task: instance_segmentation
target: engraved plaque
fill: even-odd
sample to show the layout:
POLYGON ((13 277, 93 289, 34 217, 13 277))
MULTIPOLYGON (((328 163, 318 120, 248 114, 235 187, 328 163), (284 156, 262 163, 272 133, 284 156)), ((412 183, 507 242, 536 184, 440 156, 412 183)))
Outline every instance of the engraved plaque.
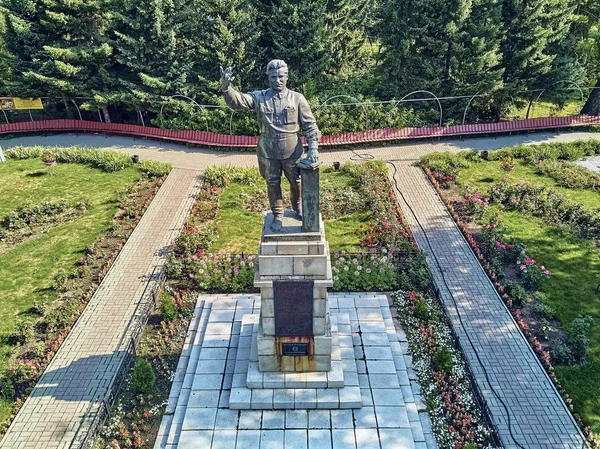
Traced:
POLYGON ((273 281, 274 295, 275 329, 275 336, 313 336, 313 330, 312 325, 313 319, 313 287, 314 281, 310 280, 290 281, 292 280, 280 281, 273 281))
POLYGON ((304 342, 293 342, 289 343, 282 343, 282 354, 280 355, 287 356, 305 356, 309 355, 309 347, 308 343, 304 342))

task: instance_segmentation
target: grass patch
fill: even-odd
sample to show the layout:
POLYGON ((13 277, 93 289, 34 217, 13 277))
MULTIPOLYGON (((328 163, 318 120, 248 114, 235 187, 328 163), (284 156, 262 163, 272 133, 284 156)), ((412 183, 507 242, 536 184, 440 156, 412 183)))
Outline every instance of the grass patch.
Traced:
MULTIPOLYGON (((219 200, 219 210, 215 220, 219 237, 211 247, 210 251, 215 253, 246 254, 256 254, 261 237, 264 217, 261 213, 251 212, 244 208, 244 204, 248 197, 258 192, 266 191, 266 183, 261 179, 254 185, 244 184, 234 181, 224 188, 219 200)), ((359 246, 361 241, 355 230, 362 223, 370 222, 372 215, 370 211, 352 213, 338 218, 325 220, 325 229, 331 252, 359 246)), ((321 184, 343 189, 348 187, 357 188, 357 184, 354 178, 342 172, 321 171, 321 184)), ((289 184, 285 178, 282 182, 282 187, 285 196, 289 190, 289 184)))
MULTIPOLYGON (((551 226, 539 220, 515 211, 508 211, 491 206, 488 213, 499 211, 509 234, 513 235, 527 245, 527 253, 545 265, 553 274, 541 288, 544 295, 544 302, 551 306, 564 327, 568 330, 572 321, 580 314, 586 314, 593 317, 594 321, 588 335, 590 340, 589 360, 583 365, 567 367, 556 367, 556 373, 561 383, 573 400, 576 411, 596 435, 600 435, 600 293, 595 291, 600 281, 600 252, 593 242, 578 238, 565 228, 551 226)), ((515 160, 516 164, 514 171, 508 172, 501 169, 499 161, 474 163, 469 167, 460 170, 457 181, 463 186, 468 185, 486 192, 489 185, 507 177, 511 183, 522 180, 541 186, 551 187, 564 194, 570 200, 592 209, 600 208, 600 195, 597 191, 586 189, 571 189, 558 186, 552 178, 538 174, 534 167, 523 165, 522 160, 515 160)))
MULTIPOLYGON (((52 288, 54 274, 61 268, 71 273, 77 261, 82 257, 86 246, 93 244, 99 235, 109 230, 118 207, 116 191, 140 179, 139 170, 133 166, 111 174, 88 166, 76 164, 59 164, 52 168, 54 175, 50 176, 40 159, 22 160, 10 160, 0 165, 0 177, 3 181, 0 185, 0 216, 4 216, 27 201, 38 202, 60 198, 65 198, 74 203, 81 201, 89 205, 87 211, 76 219, 54 226, 46 232, 10 249, 0 256, 0 372, 7 368, 14 348, 9 339, 14 330, 15 315, 24 316, 33 315, 33 303, 45 294, 51 303, 58 295, 52 288)), ((0 401, 0 422, 9 414, 10 403, 0 401)))

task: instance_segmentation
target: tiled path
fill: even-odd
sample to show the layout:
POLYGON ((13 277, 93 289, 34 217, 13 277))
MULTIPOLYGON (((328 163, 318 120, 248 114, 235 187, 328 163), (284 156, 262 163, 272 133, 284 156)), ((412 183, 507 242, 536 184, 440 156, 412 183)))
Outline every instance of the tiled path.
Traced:
POLYGON ((406 342, 404 332, 395 330, 387 297, 376 293, 336 293, 329 296, 331 317, 338 329, 344 367, 344 389, 339 390, 339 401, 349 389, 359 389, 362 396, 362 408, 294 410, 294 396, 319 407, 319 394, 330 394, 333 389, 321 390, 299 389, 252 390, 252 396, 274 395, 272 400, 279 405, 280 410, 231 410, 228 405, 235 392, 245 385, 246 376, 234 373, 234 363, 240 352, 247 361, 251 351, 252 328, 241 322, 251 314, 257 317, 260 310, 260 295, 203 295, 199 297, 187 340, 180 359, 168 405, 154 449, 437 449, 428 415, 420 398, 411 387, 415 378, 410 357, 403 352, 406 342))
POLYGON ((398 171, 395 179, 408 204, 398 195, 400 202, 420 248, 429 254, 429 266, 463 350, 481 391, 487 402, 505 449, 515 449, 520 445, 529 449, 581 449, 584 445, 582 435, 560 396, 493 286, 439 197, 420 168, 397 163, 398 171), (492 390, 498 394, 509 410, 509 417, 501 403, 492 390))
POLYGON ((103 401, 111 395, 113 385, 119 380, 133 332, 140 332, 135 322, 152 300, 152 293, 165 260, 165 249, 180 232, 199 188, 199 171, 174 169, 167 179, 125 245, 102 283, 27 400, 0 444, 2 449, 47 449, 80 447, 81 439, 87 436, 86 428, 103 409, 103 401))

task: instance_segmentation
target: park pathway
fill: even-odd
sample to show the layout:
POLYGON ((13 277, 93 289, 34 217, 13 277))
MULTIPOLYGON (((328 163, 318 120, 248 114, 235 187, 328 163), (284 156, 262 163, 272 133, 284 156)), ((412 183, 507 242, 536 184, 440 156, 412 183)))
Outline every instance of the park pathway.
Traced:
POLYGON ((420 248, 428 254, 428 262, 434 281, 479 388, 487 403, 492 418, 505 449, 581 449, 585 447, 583 436, 559 394, 493 286, 443 203, 421 169, 407 164, 395 163, 398 170, 395 179, 402 194, 396 194, 420 248))
POLYGON ((159 282, 170 242, 179 235, 200 186, 199 172, 194 170, 173 169, 125 245, 108 273, 13 422, 0 444, 1 449, 56 449, 80 447, 89 434, 88 429, 106 417, 106 405, 110 403, 123 377, 130 358, 133 341, 139 335, 149 309, 153 304, 153 294, 159 282))
MULTIPOLYGON (((220 152, 143 139, 94 135, 61 134, 50 136, 22 136, 2 141, 3 149, 18 145, 79 145, 122 151, 141 158, 170 162, 175 167, 122 250, 102 283, 0 443, 0 449, 80 448, 93 427, 106 416, 106 404, 110 402, 123 376, 132 341, 140 330, 144 315, 151 305, 153 292, 158 284, 169 243, 179 234, 199 188, 199 173, 210 165, 256 166, 256 157, 254 152, 220 152)), ((420 247, 425 251, 436 255, 447 282, 455 297, 465 328, 461 327, 450 296, 433 257, 429 259, 435 282, 442 292, 455 328, 507 449, 517 449, 509 430, 506 413, 493 394, 467 337, 473 341, 494 388, 508 406, 512 433, 526 449, 582 448, 582 436, 562 401, 437 195, 420 170, 412 165, 421 155, 436 151, 458 151, 468 149, 490 150, 518 144, 600 138, 600 133, 577 132, 545 133, 460 140, 426 141, 358 150, 325 150, 322 154, 323 163, 358 161, 373 157, 395 163, 398 168, 398 185, 417 215, 399 198, 420 247)))

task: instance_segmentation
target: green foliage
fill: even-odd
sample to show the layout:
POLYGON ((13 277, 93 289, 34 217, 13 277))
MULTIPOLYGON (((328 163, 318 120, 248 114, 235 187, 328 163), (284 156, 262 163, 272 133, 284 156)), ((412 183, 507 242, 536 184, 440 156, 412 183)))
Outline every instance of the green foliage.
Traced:
POLYGON ((140 393, 146 393, 150 391, 155 387, 156 379, 156 375, 152 366, 147 360, 141 357, 138 357, 135 362, 132 374, 132 380, 134 388, 140 393))
POLYGON ((0 397, 7 401, 8 401, 12 402, 15 398, 15 390, 12 381, 8 379, 0 379, 0 397))
POLYGON ((178 308, 171 296, 167 294, 163 294, 160 299, 159 308, 164 321, 168 322, 172 322, 177 318, 178 314, 178 308))
POLYGON ((51 329, 60 329, 72 325, 76 320, 80 312, 79 303, 77 299, 71 297, 63 300, 58 304, 53 305, 53 307, 48 313, 45 319, 45 321, 51 329))
POLYGON ((427 290, 431 281, 426 259, 426 254, 421 252, 420 252, 412 256, 407 257, 404 264, 400 266, 399 283, 399 288, 405 291, 411 291, 413 290, 423 292, 427 290))
POLYGON ((139 169, 143 172, 149 177, 159 177, 168 175, 172 169, 172 164, 168 163, 146 160, 142 160, 139 164, 139 169))
POLYGON ((62 198, 54 201, 46 201, 41 203, 35 204, 27 200, 25 204, 14 209, 11 214, 5 216, 0 222, 0 227, 8 231, 16 230, 28 227, 37 222, 59 214, 65 211, 70 206, 67 199, 62 198))
POLYGON ((506 281, 504 284, 506 295, 508 293, 509 299, 513 301, 513 305, 518 308, 522 307, 530 300, 525 290, 519 283, 512 281, 506 281))
POLYGON ((558 185, 568 188, 586 188, 596 190, 600 188, 600 178, 597 173, 591 171, 586 168, 572 162, 555 160, 542 160, 535 164, 535 166, 539 173, 546 175, 554 179, 558 185))
POLYGON ((383 248, 378 251, 375 247, 369 250, 365 250, 354 253, 348 253, 345 251, 335 252, 332 258, 332 267, 334 284, 333 289, 336 291, 390 291, 394 289, 396 285, 396 273, 397 265, 394 252, 383 248))
POLYGON ((500 182, 490 186, 489 190, 490 196, 494 202, 501 204, 508 209, 521 211, 532 216, 540 218, 552 225, 562 224, 568 226, 581 237, 587 239, 600 239, 600 212, 592 211, 582 205, 568 200, 564 194, 558 192, 554 189, 536 186, 527 182, 520 182, 513 184, 506 182, 500 182))
POLYGON ((589 343, 588 332, 593 320, 590 316, 578 316, 571 324, 568 341, 568 345, 570 349, 575 363, 583 363, 587 360, 589 343))
POLYGON ((425 321, 428 321, 430 316, 429 309, 426 301, 424 298, 420 298, 415 302, 414 306, 414 315, 418 318, 425 321))
POLYGON ((68 274, 64 268, 59 268, 55 274, 53 278, 54 284, 53 282, 53 286, 56 290, 61 291, 69 278, 68 274))
POLYGON ((450 374, 454 366, 454 362, 453 360, 452 353, 448 347, 444 346, 440 346, 436 351, 433 357, 433 363, 435 368, 439 371, 446 374, 450 374))
POLYGON ((31 340, 35 336, 34 322, 30 319, 17 318, 15 324, 15 329, 12 340, 18 344, 24 344, 31 340))
POLYGON ((544 160, 552 160, 557 159, 569 161, 574 161, 582 158, 585 156, 591 156, 600 152, 600 142, 593 140, 584 140, 572 142, 559 142, 545 143, 537 145, 520 145, 512 147, 503 148, 496 151, 489 151, 488 158, 489 161, 500 160, 510 156, 520 159, 524 159, 527 164, 534 164, 544 160))

